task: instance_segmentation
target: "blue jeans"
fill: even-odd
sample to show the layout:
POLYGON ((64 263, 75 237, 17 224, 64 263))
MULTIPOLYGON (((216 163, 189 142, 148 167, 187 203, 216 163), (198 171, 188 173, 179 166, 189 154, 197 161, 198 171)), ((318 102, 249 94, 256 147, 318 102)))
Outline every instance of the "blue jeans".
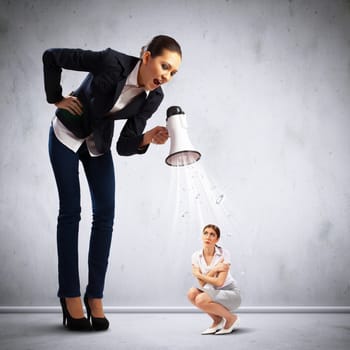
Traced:
POLYGON ((102 156, 96 157, 90 157, 85 141, 76 154, 60 142, 56 137, 51 126, 49 137, 49 154, 57 185, 59 198, 59 211, 57 225, 58 278, 59 282, 58 297, 76 297, 81 295, 80 288, 78 260, 78 234, 81 209, 80 202, 79 163, 81 160, 89 186, 92 203, 93 219, 90 239, 88 261, 88 283, 85 294, 90 298, 102 298, 111 242, 113 226, 115 205, 115 181, 113 161, 110 150, 102 156))

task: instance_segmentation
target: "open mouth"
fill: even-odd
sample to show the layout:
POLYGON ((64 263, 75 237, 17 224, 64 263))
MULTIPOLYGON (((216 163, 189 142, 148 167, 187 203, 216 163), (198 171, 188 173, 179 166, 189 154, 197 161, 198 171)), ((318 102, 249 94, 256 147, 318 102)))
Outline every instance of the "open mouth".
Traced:
POLYGON ((161 85, 162 82, 158 79, 156 77, 153 81, 153 83, 157 86, 161 85))

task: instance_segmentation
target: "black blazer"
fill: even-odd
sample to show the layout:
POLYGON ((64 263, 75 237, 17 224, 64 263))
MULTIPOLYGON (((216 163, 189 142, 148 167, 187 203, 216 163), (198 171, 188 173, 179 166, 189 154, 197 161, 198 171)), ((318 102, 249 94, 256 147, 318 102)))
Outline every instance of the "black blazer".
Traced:
POLYGON ((85 138, 93 132, 95 144, 98 151, 103 153, 110 149, 114 127, 114 119, 127 119, 118 139, 117 144, 117 152, 121 155, 144 154, 149 146, 138 148, 143 138, 143 132, 147 121, 158 108, 164 96, 161 86, 150 92, 146 99, 146 93, 139 94, 125 107, 112 115, 106 116, 118 99, 129 75, 137 63, 139 59, 116 51, 109 48, 102 51, 95 51, 76 49, 59 49, 55 48, 46 50, 43 55, 45 89, 47 101, 51 103, 59 102, 62 98, 61 76, 62 68, 73 70, 90 72, 78 88, 71 94, 78 97, 83 106, 83 116, 72 116, 68 111, 61 109, 56 109, 56 115, 63 124, 79 138, 85 138))

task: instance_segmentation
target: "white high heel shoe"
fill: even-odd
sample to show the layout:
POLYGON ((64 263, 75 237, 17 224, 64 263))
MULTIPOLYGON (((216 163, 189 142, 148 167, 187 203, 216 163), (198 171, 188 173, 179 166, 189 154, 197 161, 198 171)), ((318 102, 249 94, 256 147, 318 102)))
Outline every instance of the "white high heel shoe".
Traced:
POLYGON ((215 327, 208 328, 201 333, 203 335, 215 334, 217 331, 223 328, 225 320, 223 319, 222 319, 219 324, 215 327))
POLYGON ((229 334, 233 332, 233 331, 238 329, 240 325, 240 319, 238 315, 236 320, 231 327, 227 329, 223 328, 215 333, 215 335, 220 335, 229 334))

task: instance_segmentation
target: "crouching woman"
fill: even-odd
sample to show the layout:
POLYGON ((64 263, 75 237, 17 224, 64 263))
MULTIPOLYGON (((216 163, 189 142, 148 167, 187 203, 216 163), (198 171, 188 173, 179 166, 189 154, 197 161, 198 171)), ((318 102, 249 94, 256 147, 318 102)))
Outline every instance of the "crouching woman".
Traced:
POLYGON ((191 303, 209 315, 213 322, 210 327, 204 330, 201 334, 212 334, 219 335, 228 334, 239 328, 240 321, 239 316, 233 313, 241 305, 241 300, 240 291, 237 287, 236 282, 230 272, 231 261, 229 252, 225 249, 217 245, 220 238, 220 230, 216 225, 209 224, 204 227, 202 235, 203 248, 192 255, 192 272, 198 283, 198 286, 190 288, 187 295, 191 303))

